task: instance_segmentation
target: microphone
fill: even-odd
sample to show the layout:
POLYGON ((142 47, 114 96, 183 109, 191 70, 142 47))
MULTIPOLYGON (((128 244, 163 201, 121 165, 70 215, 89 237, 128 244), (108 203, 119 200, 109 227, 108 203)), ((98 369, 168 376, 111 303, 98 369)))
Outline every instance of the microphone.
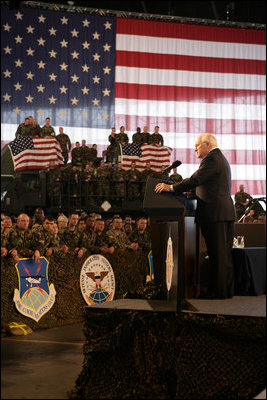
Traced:
POLYGON ((170 166, 165 169, 164 168, 164 172, 168 172, 174 168, 175 168, 181 165, 182 163, 181 161, 177 160, 173 162, 171 166, 170 166))

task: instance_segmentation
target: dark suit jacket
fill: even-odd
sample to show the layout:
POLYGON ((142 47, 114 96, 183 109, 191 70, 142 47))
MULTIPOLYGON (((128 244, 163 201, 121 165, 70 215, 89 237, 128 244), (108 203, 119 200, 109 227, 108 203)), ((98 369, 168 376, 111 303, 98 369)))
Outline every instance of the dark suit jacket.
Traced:
POLYGON ((174 192, 178 194, 196 188, 197 204, 196 216, 195 217, 196 222, 219 221, 235 221, 235 210, 231 195, 231 170, 228 162, 222 153, 219 148, 215 148, 206 155, 202 160, 198 170, 189 178, 185 179, 181 182, 173 185, 174 192))

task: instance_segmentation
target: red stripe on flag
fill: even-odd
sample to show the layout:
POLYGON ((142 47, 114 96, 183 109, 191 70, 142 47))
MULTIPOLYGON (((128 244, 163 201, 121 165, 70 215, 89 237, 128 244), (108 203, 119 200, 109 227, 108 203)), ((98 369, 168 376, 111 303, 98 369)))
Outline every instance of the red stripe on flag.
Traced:
POLYGON ((140 52, 123 51, 117 50, 116 53, 116 66, 123 66, 143 68, 166 69, 170 69, 191 71, 195 71, 223 73, 236 73, 266 75, 266 62, 262 60, 250 60, 234 59, 211 57, 203 57, 168 54, 163 54, 140 52))
POLYGON ((242 104, 251 104, 266 105, 266 94, 265 90, 244 90, 230 89, 208 88, 180 86, 153 85, 139 84, 134 84, 118 82, 115 85, 115 94, 116 98, 124 98, 146 100, 186 101, 190 98, 191 101, 204 101, 208 103, 218 103, 218 98, 220 99, 220 103, 229 103, 229 101, 236 104, 240 103, 240 99, 242 99, 242 104))
POLYGON ((198 134, 206 132, 217 134, 240 134, 244 135, 248 134, 253 135, 266 135, 266 123, 262 120, 238 120, 232 119, 228 120, 201 118, 194 118, 158 117, 142 116, 132 115, 127 115, 115 114, 115 125, 118 126, 124 125, 130 131, 135 131, 138 126, 142 128, 147 125, 151 131, 155 125, 159 125, 159 126, 164 138, 164 132, 177 132, 177 137, 182 134, 187 133, 193 133, 198 134))
POLYGON ((254 195, 261 195, 266 192, 266 180, 232 180, 232 194, 234 194, 239 191, 239 187, 242 183, 243 184, 245 189, 245 192, 254 195))
POLYGON ((245 29, 225 27, 211 26, 177 23, 141 20, 121 18, 117 18, 116 25, 116 34, 126 34, 159 37, 189 39, 194 40, 213 41, 239 43, 258 44, 266 44, 266 30, 261 30, 245 29))

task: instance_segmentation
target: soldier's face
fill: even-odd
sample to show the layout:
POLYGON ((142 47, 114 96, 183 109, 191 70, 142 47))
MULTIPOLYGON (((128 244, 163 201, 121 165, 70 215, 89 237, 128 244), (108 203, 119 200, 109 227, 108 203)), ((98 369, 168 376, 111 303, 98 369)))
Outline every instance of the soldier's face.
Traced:
POLYGON ((59 229, 62 229, 67 227, 68 221, 66 220, 60 220, 59 219, 58 224, 59 229))
POLYGON ((103 232, 105 225, 104 226, 104 221, 97 221, 95 227, 95 231, 101 233, 103 232))
POLYGON ((69 221, 69 225, 72 226, 76 226, 78 222, 79 218, 78 215, 71 215, 69 221))
POLYGON ((52 231, 53 229, 54 221, 45 220, 43 223, 43 226, 46 231, 52 231))
POLYGON ((142 219, 138 221, 137 226, 138 230, 142 231, 146 229, 147 223, 148 222, 144 219, 142 219))
POLYGON ((115 230, 119 230, 122 229, 122 223, 123 225, 122 219, 115 219, 113 222, 113 227, 115 230))
POLYGON ((23 230, 27 230, 29 225, 29 218, 25 216, 22 217, 17 220, 17 225, 19 229, 23 230))

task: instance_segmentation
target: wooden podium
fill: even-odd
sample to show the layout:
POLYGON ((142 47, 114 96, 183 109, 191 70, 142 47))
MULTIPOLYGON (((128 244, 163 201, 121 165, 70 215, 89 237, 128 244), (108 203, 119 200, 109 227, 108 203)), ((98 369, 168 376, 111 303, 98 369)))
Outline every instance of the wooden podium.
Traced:
POLYGON ((167 300, 174 305, 177 311, 181 311, 181 304, 183 299, 196 297, 199 293, 200 285, 199 262, 199 251, 198 247, 199 239, 199 234, 194 222, 194 218, 196 203, 196 199, 189 199, 182 195, 177 197, 174 193, 169 192, 157 193, 154 191, 156 184, 163 181, 156 178, 149 177, 147 181, 143 205, 145 211, 150 218, 152 248, 154 275, 155 283, 161 288, 162 300, 167 300), (171 287, 169 291, 167 290, 166 277, 166 264, 167 246, 169 237, 171 238, 173 251, 173 270, 171 287))

